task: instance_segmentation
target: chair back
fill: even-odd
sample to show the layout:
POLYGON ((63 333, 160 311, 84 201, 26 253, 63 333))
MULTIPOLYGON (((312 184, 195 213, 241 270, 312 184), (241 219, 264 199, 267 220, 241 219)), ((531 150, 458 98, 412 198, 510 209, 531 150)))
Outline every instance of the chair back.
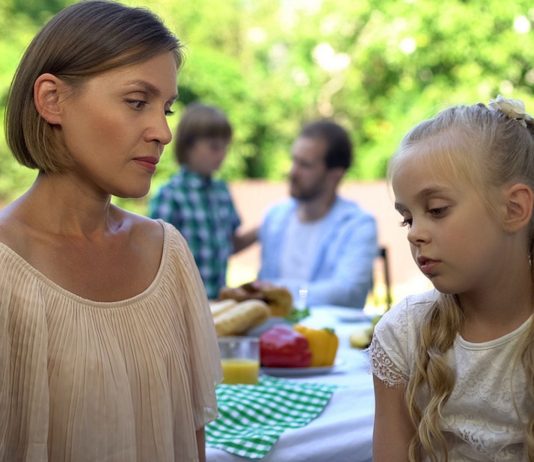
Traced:
MULTIPOLYGON (((390 309, 392 304, 391 283, 391 279, 390 268, 388 250, 386 246, 380 246, 377 255, 377 259, 381 259, 381 267, 385 291, 385 296, 386 310, 390 309)), ((375 299, 375 304, 377 301, 377 295, 375 291, 375 282, 373 277, 373 284, 372 291, 374 295, 375 299)))

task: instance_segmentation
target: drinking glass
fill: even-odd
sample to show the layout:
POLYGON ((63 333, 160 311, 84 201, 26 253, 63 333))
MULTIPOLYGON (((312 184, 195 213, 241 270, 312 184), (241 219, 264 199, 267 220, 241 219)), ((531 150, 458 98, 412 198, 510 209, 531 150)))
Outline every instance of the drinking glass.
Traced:
POLYGON ((228 384, 256 384, 258 381, 260 360, 259 359, 259 337, 220 337, 218 340, 221 357, 221 361, 223 372, 223 383, 228 384))

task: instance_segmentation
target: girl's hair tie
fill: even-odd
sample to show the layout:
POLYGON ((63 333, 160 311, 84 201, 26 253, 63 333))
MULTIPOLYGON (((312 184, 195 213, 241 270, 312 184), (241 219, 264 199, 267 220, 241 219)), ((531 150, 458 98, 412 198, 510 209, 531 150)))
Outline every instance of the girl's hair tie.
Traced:
POLYGON ((496 99, 491 100, 488 105, 490 109, 504 113, 509 118, 517 121, 527 129, 527 124, 534 125, 534 119, 526 112, 524 103, 520 100, 517 99, 505 98, 500 95, 498 95, 496 99))

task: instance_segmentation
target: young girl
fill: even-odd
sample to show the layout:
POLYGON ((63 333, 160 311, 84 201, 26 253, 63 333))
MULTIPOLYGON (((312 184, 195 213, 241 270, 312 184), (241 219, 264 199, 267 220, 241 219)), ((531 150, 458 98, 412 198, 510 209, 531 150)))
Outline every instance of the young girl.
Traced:
POLYGON ((129 213, 111 204, 111 196, 140 197, 146 194, 164 146, 172 140, 166 118, 177 95, 176 74, 181 62, 180 44, 155 16, 147 11, 106 1, 83 1, 60 12, 36 36, 25 53, 13 81, 7 103, 6 128, 7 142, 19 162, 38 171, 34 184, 24 195, 0 211, 0 461, 90 462, 204 461, 204 424, 216 416, 215 384, 220 380, 220 368, 214 328, 200 277, 184 240, 172 226, 129 213))
POLYGON ((534 461, 534 325, 531 320, 534 307, 532 257, 534 239, 534 123, 521 102, 498 97, 487 106, 481 105, 453 107, 418 125, 404 139, 389 167, 396 205, 407 231, 414 260, 436 289, 430 293, 409 297, 384 316, 377 327, 370 350, 375 385, 376 411, 373 460, 377 462, 414 461, 534 461))

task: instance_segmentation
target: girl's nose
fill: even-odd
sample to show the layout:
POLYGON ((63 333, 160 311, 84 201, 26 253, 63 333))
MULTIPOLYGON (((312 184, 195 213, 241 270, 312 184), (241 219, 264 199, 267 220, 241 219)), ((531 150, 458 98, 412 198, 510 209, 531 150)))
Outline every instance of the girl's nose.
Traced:
POLYGON ((429 236, 428 231, 424 229, 424 227, 420 224, 416 224, 415 220, 413 220, 409 229, 407 237, 409 241, 412 245, 418 245, 429 242, 429 236))

